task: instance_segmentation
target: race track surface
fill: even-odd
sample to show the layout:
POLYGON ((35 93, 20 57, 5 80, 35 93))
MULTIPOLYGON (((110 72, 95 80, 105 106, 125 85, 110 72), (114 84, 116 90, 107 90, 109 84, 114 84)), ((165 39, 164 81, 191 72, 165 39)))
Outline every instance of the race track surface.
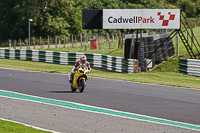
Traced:
POLYGON ((0 89, 5 90, 26 94, 60 100, 68 101, 90 105, 106 108, 129 112, 172 120, 182 122, 193 124, 200 125, 200 90, 180 87, 165 86, 159 85, 143 84, 134 82, 130 82, 115 80, 96 78, 91 77, 87 83, 87 87, 83 93, 72 93, 70 90, 70 85, 68 81, 68 75, 25 71, 0 68, 0 89))

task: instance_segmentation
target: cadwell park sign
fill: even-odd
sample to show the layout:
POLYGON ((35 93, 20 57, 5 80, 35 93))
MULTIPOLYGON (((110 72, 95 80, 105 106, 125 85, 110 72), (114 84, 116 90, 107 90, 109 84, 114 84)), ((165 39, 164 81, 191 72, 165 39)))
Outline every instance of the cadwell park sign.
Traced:
POLYGON ((103 9, 103 29, 179 29, 180 27, 180 9, 103 9))
MULTIPOLYGON (((127 59, 138 59, 140 66, 143 72, 152 61, 154 64, 159 63, 175 54, 175 50, 172 39, 178 34, 185 47, 191 59, 197 59, 192 47, 195 47, 197 51, 199 51, 196 45, 200 46, 189 24, 186 19, 180 11, 180 9, 97 9, 93 10, 82 10, 82 25, 83 29, 137 29, 135 34, 125 35, 125 39, 124 58, 127 59), (159 34, 153 35, 143 34, 143 29, 175 29, 171 32, 166 34, 159 34), (182 30, 182 28, 187 33, 186 37, 182 30), (147 62, 148 59, 151 62, 147 62)), ((178 45, 177 50, 178 52, 178 45)))

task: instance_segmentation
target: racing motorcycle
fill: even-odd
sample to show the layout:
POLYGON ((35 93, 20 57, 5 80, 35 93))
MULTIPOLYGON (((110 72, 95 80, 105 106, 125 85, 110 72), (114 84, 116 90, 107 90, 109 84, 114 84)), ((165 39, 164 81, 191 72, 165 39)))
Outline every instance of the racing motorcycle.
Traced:
POLYGON ((86 86, 86 83, 88 79, 90 74, 90 70, 88 68, 85 64, 81 64, 75 69, 74 70, 74 75, 73 80, 71 84, 71 91, 74 92, 77 90, 79 90, 79 91, 81 94, 84 90, 86 86))

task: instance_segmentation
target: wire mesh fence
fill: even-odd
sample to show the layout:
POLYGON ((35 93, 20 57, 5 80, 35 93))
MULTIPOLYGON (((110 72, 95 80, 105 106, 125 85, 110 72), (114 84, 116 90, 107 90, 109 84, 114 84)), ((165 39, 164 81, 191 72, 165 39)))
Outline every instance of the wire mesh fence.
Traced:
POLYGON ((98 48, 101 49, 101 48, 103 49, 108 47, 111 48, 109 49, 114 48, 118 41, 118 37, 117 34, 113 34, 109 35, 105 33, 100 33, 102 34, 88 34, 85 39, 85 35, 82 34, 78 35, 65 36, 59 37, 60 36, 52 37, 31 37, 30 40, 30 44, 28 44, 28 39, 23 39, 9 40, 5 42, 0 42, 0 47, 4 47, 16 49, 39 49, 58 48, 69 48, 67 47, 74 48, 84 48, 86 47, 90 49, 90 41, 93 39, 97 39, 98 48))
MULTIPOLYGON (((92 49, 91 42, 92 39, 96 39, 96 41, 97 49, 101 50, 102 49, 109 49, 124 48, 125 40, 125 34, 129 34, 136 33, 136 29, 134 32, 130 33, 129 32, 125 33, 121 33, 120 31, 117 33, 109 33, 111 34, 105 33, 91 33, 75 35, 65 36, 61 36, 49 37, 51 36, 43 37, 31 37, 30 40, 30 44, 28 44, 28 39, 22 39, 10 40, 3 42, 0 41, 0 47, 8 48, 13 49, 46 49, 71 48, 76 48, 85 49, 86 52, 88 49, 92 49)), ((168 33, 172 31, 173 30, 165 29, 150 29, 148 30, 144 30, 141 32, 151 35, 155 34, 168 33)))

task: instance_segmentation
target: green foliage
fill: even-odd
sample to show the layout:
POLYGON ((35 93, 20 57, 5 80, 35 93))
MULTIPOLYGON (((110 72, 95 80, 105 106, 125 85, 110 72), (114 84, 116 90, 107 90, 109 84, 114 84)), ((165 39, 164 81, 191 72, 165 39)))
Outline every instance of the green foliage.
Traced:
POLYGON ((48 36, 48 35, 52 36, 61 35, 65 35, 69 34, 70 25, 69 25, 68 21, 70 18, 69 12, 71 12, 73 4, 73 2, 71 1, 64 0, 60 0, 56 1, 48 0, 47 3, 46 9, 44 13, 44 15, 40 14, 39 19, 40 19, 39 23, 41 24, 39 30, 39 35, 43 36, 48 36), (42 32, 42 35, 41 34, 42 32))
POLYGON ((178 7, 183 11, 185 12, 188 17, 194 17, 198 14, 196 14, 198 10, 196 7, 196 2, 194 2, 190 0, 178 0, 177 3, 178 7))
MULTIPOLYGON (((200 0, 139 0, 134 0, 136 1, 128 0, 75 0, 77 1, 71 0, 14 0, 16 1, 10 0, 0 0, 0 17, 1 15, 0 24, 1 29, 0 32, 0 43, 9 39, 24 39, 28 37, 28 20, 33 18, 33 22, 31 22, 31 36, 39 37, 40 36, 44 37, 51 36, 51 37, 58 36, 73 34, 77 35, 83 32, 82 27, 82 9, 141 9, 145 8, 156 9, 162 9, 166 8, 173 9, 179 8, 185 13, 187 17, 198 17, 200 13, 200 0)), ((100 30, 100 32, 110 32, 108 33, 119 32, 116 30, 100 30)), ((120 30, 123 32, 132 32, 132 30, 120 30)), ((97 30, 92 30, 92 32, 97 32, 97 30)))
POLYGON ((12 39, 18 38, 24 36, 22 37, 27 37, 28 27, 28 19, 32 18, 34 20, 38 13, 37 11, 38 7, 38 3, 36 0, 32 1, 18 0, 19 1, 5 0, 1 0, 0 5, 0 14, 1 18, 0 23, 1 30, 0 31, 0 40, 4 40, 9 38, 12 39))
POLYGON ((81 9, 119 9, 126 8, 127 4, 120 0, 100 0, 102 1, 98 0, 78 0, 78 3, 77 1, 76 5, 81 7, 81 9))

